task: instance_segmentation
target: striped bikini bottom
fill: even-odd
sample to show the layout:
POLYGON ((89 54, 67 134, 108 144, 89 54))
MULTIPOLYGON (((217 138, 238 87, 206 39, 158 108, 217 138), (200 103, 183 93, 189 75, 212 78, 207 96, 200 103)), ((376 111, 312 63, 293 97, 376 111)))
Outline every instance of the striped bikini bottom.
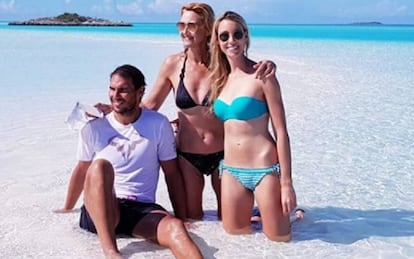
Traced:
POLYGON ((241 168, 228 166, 224 165, 223 159, 221 160, 219 166, 219 172, 221 177, 223 170, 225 170, 232 175, 245 187, 253 191, 266 174, 276 173, 280 179, 280 164, 278 163, 268 167, 264 168, 241 168))

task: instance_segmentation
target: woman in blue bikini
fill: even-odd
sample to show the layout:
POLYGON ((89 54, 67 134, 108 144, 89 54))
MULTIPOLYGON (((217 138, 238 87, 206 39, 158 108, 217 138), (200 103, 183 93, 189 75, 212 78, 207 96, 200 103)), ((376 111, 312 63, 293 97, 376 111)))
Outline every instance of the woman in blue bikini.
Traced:
POLYGON ((279 241, 288 241, 291 237, 289 214, 296 206, 296 197, 291 178, 291 157, 290 146, 280 88, 276 77, 269 77, 263 80, 256 79, 254 65, 257 63, 247 57, 247 52, 250 42, 249 33, 246 23, 242 17, 236 13, 229 11, 220 16, 214 24, 211 43, 211 74, 212 90, 210 98, 213 103, 213 110, 215 115, 224 122, 224 159, 219 166, 221 177, 221 195, 223 228, 230 234, 246 234, 252 232, 251 223, 251 213, 255 199, 260 210, 264 233, 270 240, 279 241), (275 139, 269 130, 269 119, 273 128, 275 139))

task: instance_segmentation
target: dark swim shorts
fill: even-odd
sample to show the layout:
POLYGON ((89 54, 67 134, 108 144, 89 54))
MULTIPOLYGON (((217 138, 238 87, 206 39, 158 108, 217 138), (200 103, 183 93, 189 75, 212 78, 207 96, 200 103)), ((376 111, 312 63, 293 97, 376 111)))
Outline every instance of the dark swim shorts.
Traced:
MULTIPOLYGON (((120 208, 120 219, 115 231, 117 235, 118 234, 123 234, 132 236, 132 232, 134 228, 141 219, 153 211, 159 210, 166 211, 163 207, 155 203, 144 203, 126 199, 118 199, 119 204, 120 208)), ((97 232, 94 224, 89 214, 84 205, 82 205, 81 210, 79 226, 83 229, 96 234, 97 232)))

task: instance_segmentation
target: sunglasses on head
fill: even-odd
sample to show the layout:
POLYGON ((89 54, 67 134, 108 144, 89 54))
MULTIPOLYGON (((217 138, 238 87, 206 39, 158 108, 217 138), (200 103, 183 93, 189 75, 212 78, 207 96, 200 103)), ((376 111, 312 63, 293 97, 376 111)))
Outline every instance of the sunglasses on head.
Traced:
POLYGON ((184 31, 187 27, 187 30, 193 33, 196 31, 197 31, 199 24, 197 23, 192 22, 188 23, 181 22, 177 22, 176 24, 177 28, 179 31, 184 31))
MULTIPOLYGON (((228 41, 230 37, 230 33, 228 31, 224 31, 226 32, 222 32, 219 36, 219 39, 223 42, 224 42, 228 41)), ((233 34, 233 39, 237 40, 241 40, 244 36, 244 33, 240 30, 236 30, 233 34)))

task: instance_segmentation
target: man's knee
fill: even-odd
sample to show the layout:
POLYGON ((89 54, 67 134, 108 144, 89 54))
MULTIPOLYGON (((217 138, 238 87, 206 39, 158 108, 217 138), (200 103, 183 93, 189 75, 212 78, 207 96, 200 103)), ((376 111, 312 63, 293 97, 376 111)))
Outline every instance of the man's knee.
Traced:
POLYGON ((165 228, 172 232, 185 231, 185 227, 182 221, 179 219, 172 216, 167 216, 165 217, 166 225, 165 223, 165 228))
POLYGON ((158 238, 161 243, 165 243, 166 245, 171 244, 178 241, 178 242, 184 237, 186 238, 188 233, 182 221, 179 219, 172 216, 167 216, 165 217, 164 217, 161 223, 158 233, 158 238))
POLYGON ((112 182, 113 182, 114 175, 114 171, 112 165, 109 161, 102 159, 96 159, 89 167, 86 175, 85 184, 85 189, 89 189, 91 186, 97 186, 104 185, 108 180, 112 182))
POLYGON ((110 170, 113 171, 113 169, 112 165, 108 160, 104 159, 96 159, 98 160, 94 160, 90 166, 88 171, 92 170, 93 171, 106 171, 110 170))
POLYGON ((162 226, 163 224, 162 231, 158 231, 159 244, 163 246, 167 247, 171 249, 176 258, 202 258, 201 252, 189 235, 185 227, 183 222, 181 220, 171 216, 168 216, 163 219, 162 226))

